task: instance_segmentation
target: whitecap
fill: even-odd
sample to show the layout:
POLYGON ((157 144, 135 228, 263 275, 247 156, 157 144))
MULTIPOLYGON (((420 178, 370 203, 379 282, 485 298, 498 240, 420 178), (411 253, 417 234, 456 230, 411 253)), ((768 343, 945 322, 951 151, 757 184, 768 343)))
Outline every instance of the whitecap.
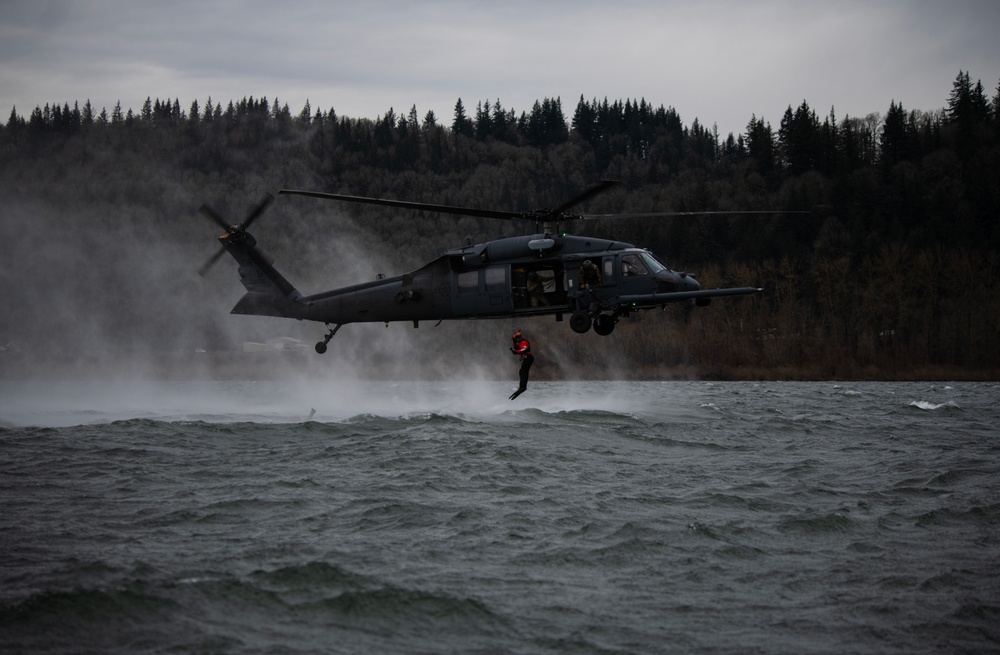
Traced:
POLYGON ((944 408, 959 409, 958 405, 953 401, 949 401, 945 403, 937 404, 926 401, 911 401, 909 405, 925 411, 935 411, 944 408))

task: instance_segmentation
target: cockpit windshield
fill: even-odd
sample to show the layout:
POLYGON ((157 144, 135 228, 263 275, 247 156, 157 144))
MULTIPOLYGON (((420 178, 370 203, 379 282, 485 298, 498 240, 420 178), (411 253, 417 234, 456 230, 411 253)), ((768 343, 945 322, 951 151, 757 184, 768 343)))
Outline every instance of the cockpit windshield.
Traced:
POLYGON ((669 270, 668 267, 663 264, 654 256, 648 251, 642 251, 641 255, 646 264, 651 272, 655 274, 663 270, 669 270))

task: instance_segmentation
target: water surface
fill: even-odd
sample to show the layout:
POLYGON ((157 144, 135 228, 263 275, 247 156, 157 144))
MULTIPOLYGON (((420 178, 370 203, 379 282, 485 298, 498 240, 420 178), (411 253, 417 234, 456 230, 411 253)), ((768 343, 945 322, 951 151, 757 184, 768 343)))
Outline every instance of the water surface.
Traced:
POLYGON ((184 383, 0 383, 0 640, 6 652, 431 653, 912 653, 997 651, 1000 647, 1000 418, 998 383, 534 383, 515 403, 506 401, 512 385, 497 383, 200 382, 184 383))

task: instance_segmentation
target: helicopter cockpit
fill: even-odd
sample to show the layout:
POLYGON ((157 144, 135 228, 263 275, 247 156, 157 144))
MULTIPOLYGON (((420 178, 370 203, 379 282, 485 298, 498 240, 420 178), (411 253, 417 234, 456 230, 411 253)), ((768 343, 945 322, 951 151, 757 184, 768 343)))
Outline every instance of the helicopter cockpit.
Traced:
POLYGON ((621 276, 654 275, 661 271, 670 269, 659 261, 648 250, 637 250, 624 253, 621 257, 621 276))

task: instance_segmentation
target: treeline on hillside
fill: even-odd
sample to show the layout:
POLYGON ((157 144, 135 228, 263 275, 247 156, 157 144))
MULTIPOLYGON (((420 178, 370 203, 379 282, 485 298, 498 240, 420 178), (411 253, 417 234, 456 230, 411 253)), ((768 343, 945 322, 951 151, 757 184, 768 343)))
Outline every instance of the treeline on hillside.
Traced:
MULTIPOLYGON (((941 111, 907 110, 893 100, 885 114, 838 118, 833 108, 823 118, 805 101, 787 108, 777 127, 753 115, 744 133, 723 137, 697 120, 686 126, 676 110, 638 100, 579 100, 570 117, 559 99, 544 99, 520 115, 496 102, 481 102, 471 111, 459 100, 447 125, 432 113, 389 111, 376 119, 347 117, 306 105, 296 114, 277 100, 247 98, 227 103, 148 100, 138 113, 65 103, 36 108, 26 118, 14 110, 0 132, 0 174, 9 202, 39 203, 56 211, 56 222, 80 231, 80 202, 90 204, 102 229, 122 229, 189 242, 198 224, 193 211, 202 200, 217 200, 229 206, 246 205, 264 191, 295 186, 345 193, 495 209, 529 209, 557 205, 598 179, 621 179, 623 186, 590 202, 588 209, 608 212, 798 210, 809 214, 733 215, 651 221, 635 219, 587 227, 587 232, 649 247, 674 266, 699 272, 704 285, 751 284, 767 288, 760 298, 716 303, 703 313, 678 312, 673 319, 685 345, 669 352, 642 331, 615 331, 635 361, 751 369, 816 370, 828 375, 940 366, 995 369, 1000 365, 997 331, 1000 303, 990 289, 1000 263, 1000 87, 992 98, 965 72, 959 73, 941 111)), ((403 270, 470 235, 485 240, 505 229, 477 220, 411 216, 377 207, 351 207, 350 212, 366 230, 358 237, 388 250, 403 270)), ((279 259, 296 266, 307 229, 288 220, 281 229, 290 237, 268 246, 279 259)), ((128 308, 137 314, 122 320, 122 331, 146 326, 141 308, 128 308)), ((10 318, 2 330, 17 332, 10 318)))

